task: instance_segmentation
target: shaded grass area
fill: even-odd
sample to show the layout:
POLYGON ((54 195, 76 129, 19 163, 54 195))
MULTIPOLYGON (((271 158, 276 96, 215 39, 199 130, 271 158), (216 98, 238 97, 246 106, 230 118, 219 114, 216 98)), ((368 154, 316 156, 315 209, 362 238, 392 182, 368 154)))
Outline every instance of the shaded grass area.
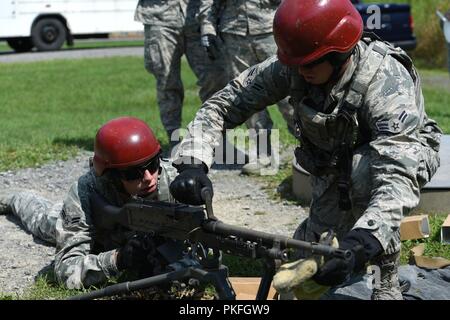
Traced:
POLYGON ((0 295, 0 300, 61 300, 82 293, 87 292, 87 290, 72 290, 68 289, 61 285, 57 283, 53 271, 49 270, 48 271, 37 276, 33 285, 20 296, 16 295, 0 295))
POLYGON ((229 272, 230 276, 235 277, 261 277, 264 271, 263 264, 263 260, 254 260, 249 258, 232 256, 230 255, 224 254, 222 263, 229 268, 229 272))

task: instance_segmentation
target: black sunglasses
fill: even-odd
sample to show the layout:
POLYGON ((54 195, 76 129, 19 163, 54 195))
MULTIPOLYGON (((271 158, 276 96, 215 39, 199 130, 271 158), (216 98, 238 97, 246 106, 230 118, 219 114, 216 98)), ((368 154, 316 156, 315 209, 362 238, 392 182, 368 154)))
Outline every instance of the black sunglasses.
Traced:
POLYGON ((154 157, 149 161, 146 163, 142 165, 131 167, 126 169, 118 170, 119 176, 120 174, 121 179, 128 181, 136 180, 141 179, 143 178, 146 170, 147 170, 152 174, 159 170, 160 166, 160 154, 158 154, 158 155, 154 157))
POLYGON ((328 60, 328 55, 326 55, 322 57, 307 64, 302 66, 302 67, 307 68, 311 68, 316 66, 328 60))

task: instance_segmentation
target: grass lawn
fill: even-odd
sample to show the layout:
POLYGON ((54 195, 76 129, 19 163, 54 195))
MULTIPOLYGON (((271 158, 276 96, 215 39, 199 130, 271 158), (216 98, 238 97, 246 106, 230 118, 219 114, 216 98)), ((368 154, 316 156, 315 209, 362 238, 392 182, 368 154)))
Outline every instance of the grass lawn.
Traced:
MULTIPOLYGON (((159 112, 156 102, 155 79, 145 71, 142 58, 130 57, 115 57, 113 58, 53 61, 21 64, 0 64, 0 138, 0 171, 11 170, 27 167, 35 167, 52 160, 66 159, 75 155, 80 149, 93 150, 93 139, 98 128, 109 119, 126 115, 135 116, 143 119, 150 124, 163 145, 167 145, 167 138, 159 118, 159 112)), ((428 115, 437 121, 446 134, 450 132, 450 90, 436 86, 424 85, 424 92, 428 115)), ((183 110, 183 126, 186 126, 200 106, 195 78, 184 60, 183 65, 182 76, 185 87, 185 102, 183 110)), ((431 218, 434 234, 427 240, 428 254, 445 256, 450 259, 450 248, 439 245, 436 231, 442 223, 442 217, 431 218)), ((38 281, 29 298, 59 297, 72 294, 51 285, 44 279, 38 281)), ((268 190, 274 190, 280 186, 290 186, 291 168, 288 163, 274 176, 262 177, 268 186, 268 190)), ((254 275, 260 272, 259 266, 245 263, 246 269, 242 268, 242 262, 232 257, 226 257, 232 275, 254 275)), ((274 106, 269 108, 276 127, 280 128, 280 136, 282 144, 291 144, 296 142, 288 132, 281 116, 274 106)), ((435 74, 444 75, 445 71, 435 71, 423 70, 423 75, 430 76, 435 74)), ((404 251, 412 247, 416 242, 404 242, 404 251)), ((273 192, 273 196, 279 198, 281 194, 273 192)), ((402 262, 406 261, 407 257, 402 255, 402 262)), ((16 298, 18 297, 0 297, 0 299, 16 298)))
MULTIPOLYGON (((40 165, 46 161, 56 159, 64 159, 74 155, 80 148, 93 150, 93 139, 98 128, 109 119, 120 116, 127 115, 139 117, 150 123, 156 134, 163 144, 168 142, 159 117, 159 111, 156 103, 155 80, 144 70, 143 59, 130 57, 116 57, 118 58, 45 62, 22 64, 1 64, 0 80, 2 108, 0 135, 0 171, 40 165)), ((183 68, 183 78, 186 90, 185 106, 183 113, 185 126, 192 117, 200 104, 197 94, 196 80, 188 70, 183 68)))

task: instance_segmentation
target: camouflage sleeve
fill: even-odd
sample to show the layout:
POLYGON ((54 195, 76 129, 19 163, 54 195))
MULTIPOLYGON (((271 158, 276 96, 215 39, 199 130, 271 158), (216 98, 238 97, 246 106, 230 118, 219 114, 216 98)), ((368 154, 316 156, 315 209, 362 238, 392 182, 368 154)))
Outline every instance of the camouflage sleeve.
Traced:
POLYGON ((114 250, 101 253, 97 255, 90 253, 92 248, 93 242, 94 228, 91 218, 89 200, 89 194, 91 191, 91 187, 88 182, 90 175, 84 175, 77 182, 73 184, 64 202, 62 211, 57 221, 56 228, 57 253, 55 259, 55 273, 58 280, 70 289, 79 289, 104 282, 109 278, 119 274, 115 262, 116 251, 114 250))
POLYGON ((161 158, 161 171, 158 177, 158 199, 161 201, 167 201, 171 203, 177 202, 176 201, 171 194, 169 190, 170 183, 175 179, 177 173, 176 169, 172 165, 171 159, 161 158))
POLYGON ((199 20, 201 31, 201 35, 212 34, 217 36, 217 24, 218 18, 220 14, 220 9, 222 5, 222 0, 200 0, 200 6, 198 18, 199 20))
POLYGON ((416 88, 407 70, 390 56, 388 61, 382 65, 370 87, 367 93, 362 111, 362 121, 360 125, 368 128, 371 135, 371 174, 372 192, 370 201, 366 210, 354 227, 370 230, 374 236, 378 239, 385 250, 388 248, 389 242, 398 248, 400 244, 398 232, 403 215, 418 205, 420 194, 420 188, 417 177, 417 173, 423 152, 423 148, 418 136, 424 115, 422 95, 420 91, 416 98, 416 88))
POLYGON ((175 157, 177 159, 184 157, 193 157, 200 160, 210 167, 213 161, 213 151, 219 144, 223 132, 227 129, 231 129, 241 124, 255 113, 285 98, 288 94, 290 83, 289 69, 281 64, 274 56, 246 70, 233 80, 223 89, 219 91, 204 103, 202 107, 197 113, 194 119, 188 126, 188 132, 181 144, 175 157))

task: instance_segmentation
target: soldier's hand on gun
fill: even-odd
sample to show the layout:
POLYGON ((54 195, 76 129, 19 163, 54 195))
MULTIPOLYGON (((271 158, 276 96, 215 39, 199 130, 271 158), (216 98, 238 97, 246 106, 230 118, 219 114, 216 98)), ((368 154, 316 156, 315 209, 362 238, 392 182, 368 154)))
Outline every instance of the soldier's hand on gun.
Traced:
POLYGON ((191 157, 190 159, 185 160, 180 164, 173 164, 177 169, 179 174, 170 185, 169 189, 173 197, 178 201, 186 204, 195 205, 199 205, 204 204, 204 200, 202 196, 201 190, 205 187, 209 188, 213 192, 212 184, 207 175, 208 168, 200 161, 191 157))
POLYGON ((206 34, 201 36, 201 44, 207 53, 208 57, 212 60, 214 60, 218 58, 219 54, 219 50, 218 45, 217 36, 212 34, 206 34))
POLYGON ((128 240, 126 244, 119 249, 118 248, 116 262, 117 269, 121 271, 132 268, 138 268, 143 265, 146 261, 147 252, 144 248, 143 244, 137 237, 133 237, 128 240))
POLYGON ((349 280, 352 274, 361 272, 369 260, 383 252, 382 247, 378 240, 368 231, 363 229, 356 229, 349 232, 339 243, 339 248, 346 250, 351 250, 353 254, 350 260, 335 258, 328 259, 313 277, 316 283, 327 286, 337 286, 349 280))

